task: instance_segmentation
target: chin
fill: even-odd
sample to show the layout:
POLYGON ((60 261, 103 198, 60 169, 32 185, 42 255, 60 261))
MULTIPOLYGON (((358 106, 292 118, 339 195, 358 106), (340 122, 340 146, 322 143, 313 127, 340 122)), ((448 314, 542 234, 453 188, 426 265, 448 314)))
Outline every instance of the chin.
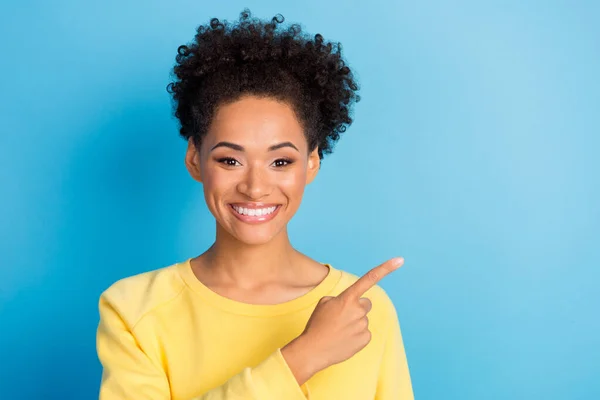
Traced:
POLYGON ((272 229, 274 227, 269 227, 251 226, 251 225, 236 229, 234 233, 231 229, 227 229, 228 233, 244 244, 251 245, 260 245, 268 243, 274 239, 281 231, 272 229))

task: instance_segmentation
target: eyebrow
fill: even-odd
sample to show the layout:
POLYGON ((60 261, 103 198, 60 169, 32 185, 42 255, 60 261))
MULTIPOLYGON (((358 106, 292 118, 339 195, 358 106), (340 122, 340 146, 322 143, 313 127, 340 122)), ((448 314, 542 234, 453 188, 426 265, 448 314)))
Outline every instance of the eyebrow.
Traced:
MULTIPOLYGON (((212 151, 217 148, 220 147, 227 147, 237 151, 245 151, 244 147, 240 145, 229 142, 223 141, 218 143, 209 150, 212 151)), ((272 151, 285 147, 290 147, 294 149, 299 152, 298 148, 288 141, 289 142, 283 142, 269 147, 267 151, 272 151)))

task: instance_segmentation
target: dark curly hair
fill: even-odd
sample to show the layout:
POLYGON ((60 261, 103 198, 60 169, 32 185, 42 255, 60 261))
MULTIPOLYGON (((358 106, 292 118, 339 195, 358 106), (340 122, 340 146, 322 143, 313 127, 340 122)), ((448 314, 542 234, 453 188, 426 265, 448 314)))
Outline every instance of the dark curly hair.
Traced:
POLYGON ((314 39, 301 31, 300 25, 294 23, 285 30, 278 30, 278 25, 285 20, 279 13, 269 22, 261 21, 251 17, 251 12, 246 8, 240 14, 239 22, 233 25, 213 17, 209 24, 199 26, 193 42, 179 47, 172 73, 176 78, 167 87, 167 91, 173 95, 173 106, 175 117, 181 122, 180 135, 187 140, 191 138, 199 150, 202 139, 206 134, 217 107, 236 100, 245 94, 275 98, 291 105, 304 128, 310 154, 318 146, 320 159, 332 152, 334 143, 352 122, 351 114, 354 103, 359 101, 358 86, 349 67, 345 63, 341 54, 341 44, 326 42, 321 34, 314 35, 314 39))

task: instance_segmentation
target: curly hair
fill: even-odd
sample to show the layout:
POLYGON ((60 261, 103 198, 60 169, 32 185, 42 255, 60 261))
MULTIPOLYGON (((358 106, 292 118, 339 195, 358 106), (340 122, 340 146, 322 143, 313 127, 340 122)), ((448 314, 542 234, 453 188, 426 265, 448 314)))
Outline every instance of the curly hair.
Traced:
POLYGON ((209 24, 198 26, 194 41, 179 47, 172 73, 176 78, 167 86, 167 90, 173 97, 174 116, 180 121, 180 136, 187 140, 191 138, 198 149, 209 128, 213 116, 219 106, 235 101, 247 94, 262 97, 270 97, 290 104, 304 129, 310 154, 317 146, 320 159, 332 152, 334 144, 353 121, 351 117, 353 105, 360 100, 357 82, 341 55, 342 45, 325 42, 321 33, 311 37, 304 33, 299 24, 293 24, 284 30, 278 30, 278 24, 283 23, 284 17, 278 13, 270 22, 253 19, 250 10, 246 8, 240 14, 239 22, 232 25, 213 17, 209 24))

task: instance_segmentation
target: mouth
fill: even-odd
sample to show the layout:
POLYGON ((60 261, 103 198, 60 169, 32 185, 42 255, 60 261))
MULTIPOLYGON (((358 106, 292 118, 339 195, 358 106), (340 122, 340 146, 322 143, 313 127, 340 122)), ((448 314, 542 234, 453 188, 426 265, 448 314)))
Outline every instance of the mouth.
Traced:
POLYGON ((229 208, 234 215, 240 220, 246 223, 256 224, 259 223, 263 223, 272 220, 277 214, 282 205, 278 204, 269 206, 259 207, 245 207, 237 205, 232 204, 228 204, 229 208))

